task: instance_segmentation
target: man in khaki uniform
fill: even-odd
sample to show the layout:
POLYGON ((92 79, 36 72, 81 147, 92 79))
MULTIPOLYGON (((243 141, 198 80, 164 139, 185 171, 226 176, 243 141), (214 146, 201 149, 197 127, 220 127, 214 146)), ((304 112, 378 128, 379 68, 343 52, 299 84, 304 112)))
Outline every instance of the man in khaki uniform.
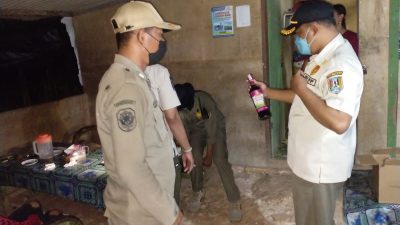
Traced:
POLYGON ((165 22, 151 4, 138 1, 132 1, 121 6, 116 12, 111 21, 116 34, 118 49, 114 62, 106 72, 99 85, 99 90, 96 101, 96 117, 98 129, 104 153, 104 160, 108 176, 104 196, 106 207, 105 215, 108 219, 110 225, 179 225, 184 218, 173 197, 175 175, 172 146, 161 110, 149 86, 149 82, 144 72, 145 67, 149 64, 150 58, 158 51, 160 41, 163 41, 162 30, 178 30, 181 26, 165 22))
POLYGON ((218 108, 216 103, 208 93, 198 90, 194 91, 193 86, 189 83, 174 85, 181 104, 178 109, 191 144, 193 156, 196 166, 192 171, 191 176, 193 194, 189 204, 189 210, 194 212, 199 210, 201 201, 204 196, 203 187, 203 152, 206 145, 207 145, 206 161, 210 160, 207 164, 211 165, 211 157, 218 170, 220 176, 229 202, 229 219, 232 221, 240 221, 242 216, 240 206, 240 191, 235 183, 233 174, 232 167, 228 160, 228 152, 226 142, 225 117, 218 108))

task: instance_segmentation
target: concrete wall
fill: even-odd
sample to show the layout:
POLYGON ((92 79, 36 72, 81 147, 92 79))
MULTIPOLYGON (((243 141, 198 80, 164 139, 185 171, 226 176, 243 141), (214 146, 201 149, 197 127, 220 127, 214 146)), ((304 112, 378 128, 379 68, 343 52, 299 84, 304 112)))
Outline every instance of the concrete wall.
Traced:
MULTIPOLYGON (((254 166, 268 166, 270 150, 269 135, 269 124, 258 121, 253 106, 246 93, 245 74, 251 71, 259 79, 263 78, 262 44, 263 32, 262 18, 263 14, 261 0, 216 0, 212 1, 200 0, 184 0, 168 1, 154 0, 153 2, 166 19, 183 25, 182 31, 166 33, 169 50, 163 63, 167 66, 176 82, 192 82, 196 88, 205 90, 212 94, 226 117, 228 142, 231 163, 254 166), (211 7, 226 4, 237 5, 250 4, 252 16, 252 26, 247 28, 235 28, 235 36, 223 38, 211 38, 211 20, 210 11, 211 7)), ((109 19, 117 7, 113 7, 78 16, 73 18, 76 34, 76 38, 83 74, 83 80, 87 94, 26 108, 0 113, 0 121, 3 125, 0 129, 0 154, 10 148, 30 142, 41 132, 50 132, 56 141, 67 140, 72 132, 85 125, 94 123, 94 98, 99 80, 112 61, 116 46, 109 19)), ((387 126, 387 112, 389 5, 389 0, 376 1, 358 0, 359 13, 360 59, 368 68, 368 73, 365 77, 365 86, 358 123, 358 154, 367 153, 373 149, 386 146, 387 126)))
POLYGON ((0 113, 0 124, 3 124, 0 128, 0 155, 11 148, 21 146, 31 142, 35 139, 38 134, 43 133, 50 133, 53 137, 53 141, 62 142, 68 142, 72 141, 72 133, 81 127, 86 125, 93 124, 92 116, 89 112, 89 103, 87 95, 79 95, 60 100, 55 102, 47 103, 25 108, 0 113))
MULTIPOLYGON (((94 99, 96 95, 99 82, 103 74, 114 60, 114 55, 117 49, 115 40, 115 36, 112 30, 110 19, 118 7, 114 6, 78 16, 72 18, 76 36, 76 43, 78 50, 83 82, 85 89, 85 91, 89 96, 94 105, 94 99)), ((93 116, 94 114, 94 108, 93 109, 93 116)))
MULTIPOLYGON (((165 20, 181 24, 183 28, 179 31, 166 33, 165 36, 168 42, 168 52, 162 63, 168 67, 175 82, 192 82, 195 88, 205 90, 213 96, 226 117, 227 127, 227 139, 230 161, 235 164, 255 166, 267 166, 267 161, 270 154, 269 143, 269 128, 268 123, 258 121, 253 105, 249 98, 245 81, 247 73, 252 72, 259 79, 263 79, 262 42, 262 13, 261 0, 212 0, 183 0, 167 1, 156 0, 152 1, 165 20), (251 9, 251 27, 241 28, 236 28, 234 37, 213 38, 211 30, 211 8, 215 6, 228 5, 237 6, 237 5, 249 4, 251 9)), ((73 18, 76 34, 76 38, 86 91, 91 95, 97 92, 98 81, 112 61, 115 50, 115 43, 109 20, 115 10, 115 7, 110 8, 79 16, 73 18)))
POLYGON ((387 131, 387 127, 388 71, 388 60, 389 22, 389 0, 374 1, 366 0, 359 0, 359 27, 360 49, 359 55, 361 60, 368 68, 368 74, 364 76, 364 90, 358 122, 358 154, 363 153, 368 153, 375 148, 381 148, 386 146, 387 131))
POLYGON ((230 154, 230 161, 235 164, 258 166, 265 166, 270 153, 269 142, 270 137, 268 124, 257 120, 256 113, 247 93, 247 86, 245 82, 246 74, 251 72, 259 79, 263 79, 262 44, 262 31, 266 29, 262 28, 261 1, 248 0, 244 1, 233 0, 195 1, 180 0, 166 3, 162 1, 153 1, 163 16, 182 25, 182 29, 177 32, 172 32, 166 35, 167 39, 179 44, 174 44, 172 49, 170 48, 164 63, 170 70, 176 82, 192 82, 195 88, 207 91, 214 97, 226 118, 227 130, 227 141, 230 154), (236 5, 249 4, 251 11, 251 27, 236 28, 234 37, 213 38, 211 30, 211 7, 226 5, 236 5))
MULTIPOLYGON (((269 125, 255 119, 255 112, 246 92, 245 74, 252 71, 258 79, 263 78, 262 69, 263 64, 262 57, 262 34, 263 30, 261 1, 257 0, 239 1, 217 0, 213 1, 190 1, 184 0, 168 1, 154 0, 153 2, 165 19, 181 24, 183 28, 179 31, 165 34, 168 44, 168 52, 162 63, 168 67, 175 82, 192 82, 196 88, 205 90, 214 96, 222 111, 226 115, 228 143, 231 163, 255 166, 266 166, 270 155, 269 130, 269 125), (234 37, 218 38, 212 38, 211 31, 211 20, 210 11, 211 7, 226 4, 236 5, 249 4, 251 8, 252 18, 252 26, 247 28, 236 28, 234 37)), ((360 60, 368 66, 368 73, 365 77, 365 88, 358 123, 358 154, 368 152, 375 148, 386 146, 387 99, 388 45, 389 0, 376 1, 360 0, 358 4, 358 15, 356 2, 331 1, 344 3, 348 9, 348 24, 350 29, 358 30, 360 38, 360 60), (359 14, 358 27, 355 19, 359 14)), ((97 84, 103 73, 112 61, 116 47, 109 20, 117 7, 110 8, 74 17, 74 24, 77 36, 77 43, 82 67, 85 89, 92 99, 97 91, 97 84)), ((291 3, 284 3, 283 10, 291 3)))

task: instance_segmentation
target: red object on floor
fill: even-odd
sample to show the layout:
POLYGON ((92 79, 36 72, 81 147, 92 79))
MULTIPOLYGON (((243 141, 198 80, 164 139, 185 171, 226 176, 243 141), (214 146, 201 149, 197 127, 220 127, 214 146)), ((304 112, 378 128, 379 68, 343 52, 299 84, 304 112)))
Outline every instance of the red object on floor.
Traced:
POLYGON ((5 217, 1 216, 0 217, 0 224, 3 225, 42 225, 43 223, 39 218, 37 215, 29 215, 27 219, 23 221, 19 221, 11 220, 5 217))

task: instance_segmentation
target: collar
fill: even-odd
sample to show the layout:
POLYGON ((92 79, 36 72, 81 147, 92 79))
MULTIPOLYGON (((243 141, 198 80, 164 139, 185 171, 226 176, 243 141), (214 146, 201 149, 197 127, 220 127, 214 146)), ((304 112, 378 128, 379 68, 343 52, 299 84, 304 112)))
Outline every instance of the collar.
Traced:
POLYGON ((139 73, 133 73, 135 74, 141 78, 146 80, 146 76, 144 72, 133 62, 131 60, 124 56, 119 54, 115 54, 114 63, 116 63, 120 64, 125 67, 126 70, 131 71, 136 71, 139 73))
POLYGON ((315 55, 310 58, 310 61, 314 61, 317 65, 322 65, 325 61, 329 59, 337 48, 345 43, 345 40, 341 34, 339 34, 325 46, 319 54, 315 55))
POLYGON ((196 93, 194 97, 194 102, 193 107, 190 111, 193 113, 195 113, 199 110, 201 110, 200 100, 199 99, 196 95, 196 93))

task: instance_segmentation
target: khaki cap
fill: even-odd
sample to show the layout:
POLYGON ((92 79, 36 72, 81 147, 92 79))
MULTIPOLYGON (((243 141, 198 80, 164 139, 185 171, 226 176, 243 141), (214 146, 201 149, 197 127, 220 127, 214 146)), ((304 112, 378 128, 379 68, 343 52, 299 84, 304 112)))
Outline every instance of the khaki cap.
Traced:
POLYGON ((156 10, 150 3, 139 1, 131 1, 126 3, 119 8, 118 9, 111 19, 112 25, 113 25, 114 33, 122 33, 134 30, 151 27, 157 27, 167 31, 172 30, 178 30, 182 27, 179 25, 165 22, 156 10))

